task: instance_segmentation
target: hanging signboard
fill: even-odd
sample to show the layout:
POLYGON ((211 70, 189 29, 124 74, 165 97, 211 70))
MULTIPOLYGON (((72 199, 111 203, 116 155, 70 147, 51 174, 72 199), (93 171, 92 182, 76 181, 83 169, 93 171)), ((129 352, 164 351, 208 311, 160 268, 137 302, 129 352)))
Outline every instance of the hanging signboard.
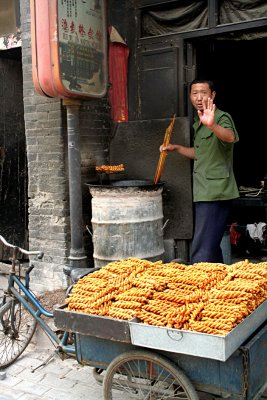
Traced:
POLYGON ((55 77, 54 82, 57 91, 65 95, 72 94, 84 95, 89 94, 90 97, 99 97, 105 95, 107 83, 106 58, 106 44, 107 38, 105 18, 105 8, 103 0, 58 0, 55 8, 55 2, 51 2, 51 8, 50 13, 52 20, 50 18, 51 50, 52 62, 54 70, 53 75, 55 77), (56 25, 52 24, 56 21, 56 25))
POLYGON ((37 89, 41 87, 43 94, 53 97, 72 98, 102 97, 106 94, 107 86, 107 37, 105 0, 31 0, 32 35, 36 37, 33 42, 33 60, 35 71, 34 83, 37 89), (45 17, 48 14, 47 22, 45 17))

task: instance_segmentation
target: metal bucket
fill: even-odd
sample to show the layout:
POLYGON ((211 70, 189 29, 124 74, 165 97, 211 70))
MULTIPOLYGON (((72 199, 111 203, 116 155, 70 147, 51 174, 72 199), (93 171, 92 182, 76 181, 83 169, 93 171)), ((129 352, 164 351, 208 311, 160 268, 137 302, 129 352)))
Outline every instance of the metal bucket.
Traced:
POLYGON ((155 184, 149 180, 122 180, 120 181, 114 181, 107 185, 87 184, 92 197, 92 222, 93 234, 94 256, 95 267, 103 266, 110 262, 135 257, 154 261, 162 259, 164 253, 163 234, 163 216, 162 197, 163 183, 155 184))

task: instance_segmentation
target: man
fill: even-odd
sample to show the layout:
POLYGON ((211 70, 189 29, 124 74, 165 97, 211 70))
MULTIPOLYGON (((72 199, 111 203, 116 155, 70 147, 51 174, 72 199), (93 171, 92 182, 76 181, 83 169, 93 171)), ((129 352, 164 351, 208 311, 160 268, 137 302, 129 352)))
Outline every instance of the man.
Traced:
POLYGON ((159 151, 175 151, 180 154, 194 160, 193 173, 193 197, 195 213, 195 222, 194 233, 191 252, 191 263, 202 262, 223 262, 222 252, 220 245, 226 226, 232 199, 239 197, 239 194, 234 175, 233 168, 233 151, 234 143, 239 140, 238 135, 233 120, 229 114, 218 109, 213 102, 216 94, 214 87, 213 82, 206 80, 194 80, 190 85, 190 98, 193 106, 197 112, 193 126, 194 130, 193 147, 187 147, 177 144, 170 144, 165 147, 162 144, 159 151))

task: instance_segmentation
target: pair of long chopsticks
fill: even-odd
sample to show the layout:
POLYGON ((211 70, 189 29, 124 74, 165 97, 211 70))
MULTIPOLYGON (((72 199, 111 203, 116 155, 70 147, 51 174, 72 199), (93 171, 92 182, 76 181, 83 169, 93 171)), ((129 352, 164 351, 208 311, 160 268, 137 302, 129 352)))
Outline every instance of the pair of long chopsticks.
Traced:
MULTIPOLYGON (((164 165, 166 156, 167 156, 167 152, 165 151, 164 151, 160 153, 160 155, 157 167, 156 173, 154 179, 154 184, 157 184, 159 181, 160 180, 164 165)), ((167 128, 165 132, 165 134, 163 144, 164 147, 168 146, 169 142, 170 144, 170 140, 172 133, 174 124, 176 116, 176 114, 175 113, 171 122, 167 128)))

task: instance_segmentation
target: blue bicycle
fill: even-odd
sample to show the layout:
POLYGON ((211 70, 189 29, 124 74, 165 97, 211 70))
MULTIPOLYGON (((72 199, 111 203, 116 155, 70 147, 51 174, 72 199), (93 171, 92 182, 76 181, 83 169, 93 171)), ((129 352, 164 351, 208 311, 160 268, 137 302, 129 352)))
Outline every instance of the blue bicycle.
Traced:
POLYGON ((30 278, 30 274, 35 265, 30 261, 25 268, 23 263, 19 257, 23 255, 30 256, 35 256, 39 259, 43 258, 43 251, 28 251, 17 246, 10 244, 0 234, 0 241, 6 246, 12 249, 12 255, 7 287, 4 293, 0 303, 0 369, 6 368, 10 365, 22 354, 29 344, 33 336, 38 323, 51 339, 56 348, 55 353, 71 355, 75 355, 75 346, 70 343, 70 332, 64 332, 58 336, 42 317, 54 318, 53 312, 47 311, 40 303, 29 287, 30 278))

